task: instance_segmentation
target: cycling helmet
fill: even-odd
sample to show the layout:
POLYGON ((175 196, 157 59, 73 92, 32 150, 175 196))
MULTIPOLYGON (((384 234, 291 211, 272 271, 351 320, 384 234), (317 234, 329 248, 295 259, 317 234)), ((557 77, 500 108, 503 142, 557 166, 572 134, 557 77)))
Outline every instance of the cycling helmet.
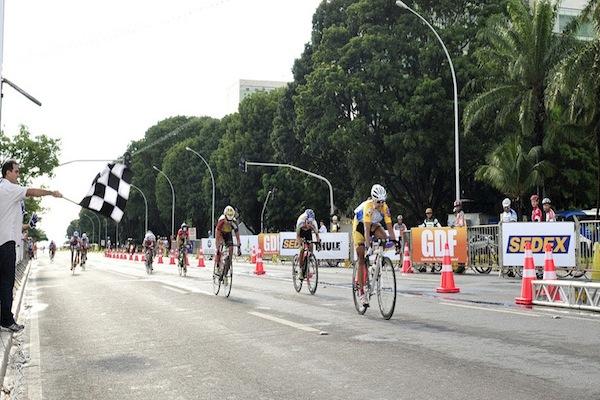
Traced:
POLYGON ((371 196, 374 200, 379 201, 386 201, 387 195, 387 193, 384 187, 378 184, 376 184, 372 186, 371 191, 371 196))
POLYGON ((307 209, 306 208, 305 213, 307 220, 307 222, 311 222, 315 220, 315 214, 313 210, 311 209, 307 209))
POLYGON ((232 206, 228 205, 229 206, 226 206, 223 213, 225 217, 228 221, 232 221, 235 218, 236 214, 235 210, 232 206))
POLYGON ((335 214, 332 218, 333 223, 334 222, 337 222, 338 220, 338 218, 335 214))
POLYGON ((184 221, 181 225, 181 229, 183 230, 187 230, 188 227, 186 223, 184 221))
POLYGON ((454 200, 453 206, 456 207, 462 206, 462 202, 460 200, 456 200, 455 202, 454 200))
POLYGON ((510 207, 511 205, 511 200, 509 198, 505 198, 502 202, 502 206, 505 207, 510 207))
POLYGON ((73 234, 74 237, 79 237, 79 232, 78 231, 74 231, 73 234))
POLYGON ((551 204, 551 200, 549 198, 545 198, 542 200, 542 204, 551 204))
POLYGON ((86 233, 84 233, 86 232, 82 233, 82 239, 87 239, 88 238, 86 233))
POLYGON ((539 201, 539 196, 537 194, 533 194, 530 198, 530 201, 539 201))
POLYGON ((403 219, 403 215, 399 214, 397 217, 397 219, 403 219))

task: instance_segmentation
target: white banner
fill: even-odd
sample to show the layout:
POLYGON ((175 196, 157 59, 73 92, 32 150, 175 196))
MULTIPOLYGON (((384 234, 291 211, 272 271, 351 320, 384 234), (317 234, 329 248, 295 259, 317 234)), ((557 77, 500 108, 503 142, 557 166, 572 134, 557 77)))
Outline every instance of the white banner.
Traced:
MULTIPOLYGON (((242 254, 243 255, 247 256, 251 254, 252 249, 254 248, 255 252, 258 248, 258 235, 240 235, 241 246, 241 250, 242 254)), ((235 238, 234 236, 234 240, 235 242, 235 238)))
POLYGON ((511 223, 503 223, 501 227, 502 233, 503 266, 522 266, 524 262, 524 253, 525 243, 529 242, 532 246, 532 251, 536 266, 544 266, 544 262, 545 256, 544 252, 547 244, 551 244, 553 248, 553 257, 555 266, 568 267, 572 267, 576 266, 576 259, 575 248, 576 244, 575 231, 575 226, 573 222, 515 222, 511 223))
MULTIPOLYGON (((349 253, 349 244, 350 242, 348 233, 320 233, 321 244, 314 244, 315 258, 322 260, 343 260, 348 259, 349 253)), ((280 255, 283 256, 293 257, 294 255, 298 254, 300 247, 296 240, 296 232, 281 232, 279 235, 280 255)), ((313 239, 317 239, 316 238, 313 233, 313 239)))
POLYGON ((196 227, 190 227, 188 228, 189 232, 189 239, 192 240, 196 240, 197 238, 196 227))
POLYGON ((215 246, 215 239, 213 238, 205 238, 201 239, 201 244, 204 256, 205 255, 213 255, 216 253, 215 246))

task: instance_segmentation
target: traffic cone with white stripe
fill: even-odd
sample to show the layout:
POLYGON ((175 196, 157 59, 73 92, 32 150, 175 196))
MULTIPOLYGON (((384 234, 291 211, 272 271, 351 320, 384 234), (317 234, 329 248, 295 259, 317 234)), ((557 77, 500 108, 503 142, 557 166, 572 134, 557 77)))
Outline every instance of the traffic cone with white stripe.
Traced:
POLYGON ((254 272, 256 275, 260 275, 265 274, 262 257, 262 253, 260 248, 258 248, 256 252, 256 261, 255 272, 254 272))
POLYGON ((202 268, 206 266, 205 263, 203 252, 204 251, 200 248, 198 252, 198 267, 202 268))
MULTIPOLYGON (((545 280, 557 280, 557 276, 555 266, 552 255, 553 249, 551 244, 547 244, 545 251, 545 260, 543 278, 545 280)), ((554 300, 560 300, 560 294, 557 287, 553 286, 548 286, 548 290, 551 298, 554 300)))
POLYGON ((534 262, 531 247, 531 243, 527 242, 525 245, 525 256, 523 269, 522 276, 522 281, 521 296, 516 298, 515 299, 516 304, 525 305, 533 305, 533 297, 532 282, 536 277, 534 262))
POLYGON ((251 263, 256 263, 256 250, 254 246, 253 245, 251 252, 251 263))
POLYGON ((139 261, 139 258, 137 253, 135 253, 134 261, 137 261, 135 262, 139 261))
POLYGON ((170 252, 170 256, 169 265, 175 265, 174 250, 171 250, 170 252))
POLYGON ((457 293, 461 290, 455 286, 451 261, 449 250, 449 246, 446 242, 444 253, 442 265, 441 280, 441 286, 435 290, 439 293, 457 293))
POLYGON ((414 271, 412 268, 411 260, 410 256, 408 243, 406 243, 404 249, 404 253, 402 267, 402 273, 414 273, 414 271))
POLYGON ((158 264, 163 264, 163 258, 162 251, 161 251, 158 256, 158 264))

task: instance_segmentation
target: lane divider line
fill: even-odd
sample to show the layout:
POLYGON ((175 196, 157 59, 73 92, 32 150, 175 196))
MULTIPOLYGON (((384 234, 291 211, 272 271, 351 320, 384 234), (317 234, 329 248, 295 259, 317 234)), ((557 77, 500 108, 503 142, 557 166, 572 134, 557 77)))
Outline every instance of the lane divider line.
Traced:
POLYGON ((188 292, 184 290, 179 289, 166 285, 161 285, 163 288, 168 290, 182 294, 187 294, 188 292))
POLYGON ((487 307, 482 307, 474 306, 444 302, 440 302, 439 304, 443 305, 456 307, 463 308, 473 309, 485 311, 490 311, 495 312, 504 313, 534 317, 540 317, 541 315, 533 313, 519 312, 518 311, 504 310, 487 307))
POLYGON ((320 332, 320 330, 311 327, 306 325, 301 324, 291 321, 280 318, 270 315, 258 312, 253 311, 249 311, 248 313, 257 317, 261 318, 284 325, 298 329, 307 332, 320 332))

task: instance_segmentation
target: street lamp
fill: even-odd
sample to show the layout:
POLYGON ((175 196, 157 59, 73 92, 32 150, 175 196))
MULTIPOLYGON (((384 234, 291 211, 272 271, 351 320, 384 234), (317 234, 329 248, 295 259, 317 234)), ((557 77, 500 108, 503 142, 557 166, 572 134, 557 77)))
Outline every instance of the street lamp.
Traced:
POLYGON ((94 222, 91 217, 90 217, 87 215, 83 214, 84 218, 85 217, 91 222, 92 226, 92 242, 94 239, 93 240, 95 233, 95 231, 94 222))
POLYGON ((428 21, 414 10, 400 0, 396 0, 396 5, 409 11, 419 18, 429 27, 436 37, 443 48, 449 63, 453 81, 454 100, 455 134, 455 190, 456 200, 460 200, 459 162, 459 120, 458 97, 457 81, 453 63, 450 57, 450 55, 444 43, 438 33, 428 21))
POLYGON ((264 230, 264 215, 266 208, 268 202, 270 197, 276 190, 275 188, 272 189, 268 191, 261 213, 261 233, 265 233, 264 230))
MULTIPOLYGON (((3 88, 4 82, 10 86, 28 99, 36 105, 41 106, 41 102, 21 88, 14 83, 5 78, 0 78, 0 125, 1 123, 1 116, 2 104, 3 92, 3 88)), ((4 34, 1 31, 0 34, 4 34)), ((1 50, 1 44, 0 46, 0 52, 1 50)), ((1 64, 0 65, 0 71, 1 69, 1 64)), ((1 54, 0 57, 1 58, 1 54)))
POLYGON ((174 237, 174 221, 175 201, 175 195, 173 186, 171 181, 166 174, 155 166, 153 164, 153 169, 155 170, 164 176, 167 180, 171 188, 172 194, 172 228, 172 235, 170 236, 174 237))
POLYGON ((214 232, 215 224, 215 183, 214 176, 212 170, 210 166, 203 156, 189 147, 186 146, 186 150, 191 152, 198 156, 205 164, 207 167, 209 171, 211 177, 212 185, 212 214, 211 231, 214 232))
MULTIPOLYGON (((148 230, 148 206, 146 197, 139 187, 136 186, 132 184, 130 186, 138 191, 142 195, 145 205, 145 228, 144 235, 148 230)), ((142 237, 144 236, 143 234, 142 237)))

